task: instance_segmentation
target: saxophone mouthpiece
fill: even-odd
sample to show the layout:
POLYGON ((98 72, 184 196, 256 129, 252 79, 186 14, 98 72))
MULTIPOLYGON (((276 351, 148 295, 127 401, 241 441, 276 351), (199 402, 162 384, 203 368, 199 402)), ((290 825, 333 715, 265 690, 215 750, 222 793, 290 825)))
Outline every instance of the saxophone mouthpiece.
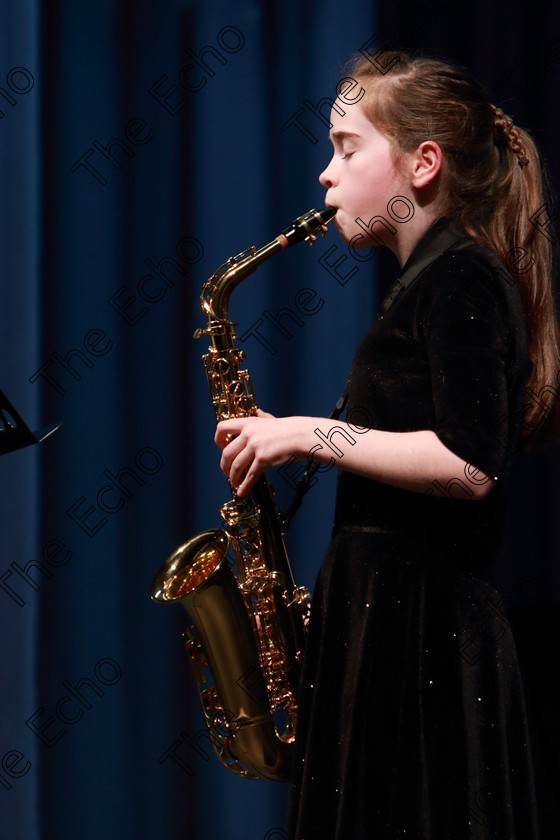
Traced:
POLYGON ((326 226, 332 219, 336 213, 336 208, 328 207, 321 211, 313 209, 298 218, 276 238, 281 243, 283 247, 291 246, 301 241, 308 241, 311 246, 315 241, 319 232, 324 235, 327 230, 326 226))

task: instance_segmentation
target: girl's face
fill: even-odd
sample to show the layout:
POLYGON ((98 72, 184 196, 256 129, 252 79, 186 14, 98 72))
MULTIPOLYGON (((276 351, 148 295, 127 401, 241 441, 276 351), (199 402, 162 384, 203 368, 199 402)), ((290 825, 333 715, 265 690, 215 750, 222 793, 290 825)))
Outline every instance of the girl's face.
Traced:
POLYGON ((338 209, 334 221, 343 240, 348 243, 355 237, 352 247, 368 247, 381 241, 394 251, 396 237, 381 222, 374 225, 375 240, 363 232, 372 218, 380 216, 386 220, 388 228, 396 228, 387 212, 387 205, 391 198, 400 195, 410 197, 413 192, 405 176, 394 167, 389 138, 379 132, 366 116, 358 104, 349 105, 336 100, 346 115, 342 116, 333 108, 330 119, 332 126, 329 137, 334 147, 333 156, 329 164, 319 177, 320 183, 327 188, 325 204, 338 209), (362 227, 355 222, 358 218, 363 222, 362 227))

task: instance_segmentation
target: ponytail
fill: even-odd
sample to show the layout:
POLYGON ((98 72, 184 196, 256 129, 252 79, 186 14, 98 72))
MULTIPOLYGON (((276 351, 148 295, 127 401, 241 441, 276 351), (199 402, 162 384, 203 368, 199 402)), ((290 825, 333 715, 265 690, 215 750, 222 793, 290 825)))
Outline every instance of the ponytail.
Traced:
POLYGON ((500 157, 498 173, 495 185, 495 202, 486 222, 477 229, 472 223, 468 208, 463 209, 461 220, 466 231, 474 240, 481 241, 496 252, 515 279, 525 311, 530 367, 527 385, 523 436, 527 448, 533 448, 537 442, 544 442, 558 432, 560 425, 560 337, 553 281, 553 239, 546 225, 539 224, 539 219, 547 216, 549 188, 539 155, 532 138, 499 109, 491 105, 495 118, 495 141, 500 157))

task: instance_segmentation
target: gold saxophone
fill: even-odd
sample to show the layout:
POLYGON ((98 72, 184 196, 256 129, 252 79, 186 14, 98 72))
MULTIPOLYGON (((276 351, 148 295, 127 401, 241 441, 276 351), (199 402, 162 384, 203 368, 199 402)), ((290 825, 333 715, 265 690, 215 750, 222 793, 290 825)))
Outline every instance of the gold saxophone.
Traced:
MULTIPOLYGON (((186 646, 212 745, 226 767, 241 776, 277 781, 288 780, 297 712, 296 693, 310 604, 309 592, 294 583, 273 498, 272 489, 264 474, 257 482, 250 496, 239 499, 232 488, 232 499, 219 509, 226 527, 200 533, 178 548, 166 561, 153 581, 151 597, 159 603, 181 602, 192 622, 185 632, 186 646)), ((300 217, 270 243, 259 250, 253 247, 230 259, 211 276, 202 288, 201 305, 207 317, 207 327, 196 331, 195 338, 207 334, 212 344, 203 358, 217 421, 257 414, 257 407, 247 370, 239 369, 245 353, 235 347, 234 324, 226 318, 231 293, 256 267, 284 248, 303 240, 313 243, 337 211, 330 208, 322 211, 312 210, 300 217)))

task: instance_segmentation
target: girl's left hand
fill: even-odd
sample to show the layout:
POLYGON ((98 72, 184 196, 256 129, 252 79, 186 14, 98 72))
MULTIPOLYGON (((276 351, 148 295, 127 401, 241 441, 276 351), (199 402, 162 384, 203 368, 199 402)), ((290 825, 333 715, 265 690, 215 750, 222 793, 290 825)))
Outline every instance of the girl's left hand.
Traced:
POLYGON ((215 436, 215 442, 222 450, 220 466, 240 497, 247 495, 261 474, 268 468, 282 465, 294 455, 298 460, 306 456, 301 454, 298 440, 301 436, 303 418, 296 417, 276 418, 259 410, 259 415, 222 421, 218 424, 215 436))

